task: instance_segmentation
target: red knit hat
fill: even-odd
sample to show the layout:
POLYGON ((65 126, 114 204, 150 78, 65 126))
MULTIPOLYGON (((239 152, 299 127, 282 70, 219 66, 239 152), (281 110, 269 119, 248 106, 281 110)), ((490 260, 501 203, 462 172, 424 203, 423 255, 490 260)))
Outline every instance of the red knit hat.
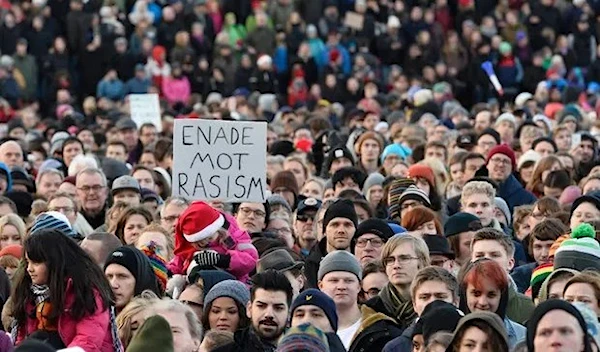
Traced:
POLYGON ((5 247, 0 250, 0 257, 7 255, 10 255, 18 259, 22 259, 23 251, 23 247, 20 245, 10 245, 5 247))
POLYGON ((191 243, 200 241, 214 235, 224 224, 225 220, 223 215, 218 211, 205 202, 199 201, 195 201, 179 216, 175 230, 176 237, 182 236, 186 241, 191 243))
POLYGON ((486 161, 486 165, 489 161, 495 154, 502 154, 510 158, 513 170, 516 170, 516 159, 514 151, 507 145, 506 144, 502 144, 494 147, 489 151, 486 161))
POLYGON ((429 183, 431 185, 435 185, 435 179, 433 170, 428 166, 426 165, 417 164, 410 166, 408 170, 408 178, 413 179, 420 177, 426 179, 429 183))

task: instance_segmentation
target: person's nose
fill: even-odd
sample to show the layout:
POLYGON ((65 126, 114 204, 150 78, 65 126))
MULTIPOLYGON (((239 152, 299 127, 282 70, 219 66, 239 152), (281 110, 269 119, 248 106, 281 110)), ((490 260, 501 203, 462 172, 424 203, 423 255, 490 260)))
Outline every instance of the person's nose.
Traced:
POLYGON ((477 302, 479 306, 483 306, 483 307, 487 306, 488 302, 487 298, 484 296, 482 296, 477 299, 477 302))
POLYGON ((224 310, 223 310, 219 313, 218 320, 224 321, 222 320, 227 320, 227 312, 224 310))
POLYGON ((115 278, 111 278, 110 280, 109 278, 109 283, 112 289, 118 289, 119 287, 118 280, 115 278))

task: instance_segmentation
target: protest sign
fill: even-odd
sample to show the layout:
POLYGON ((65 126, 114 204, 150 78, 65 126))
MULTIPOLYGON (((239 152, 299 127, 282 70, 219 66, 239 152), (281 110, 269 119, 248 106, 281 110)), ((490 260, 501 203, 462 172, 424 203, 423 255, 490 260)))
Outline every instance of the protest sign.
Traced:
POLYGON ((127 97, 129 98, 130 114, 132 119, 137 125, 139 128, 142 124, 151 123, 156 127, 158 132, 162 131, 161 115, 158 94, 132 94, 127 97))
POLYGON ((173 152, 173 169, 172 192, 174 196, 182 196, 189 199, 210 201, 217 200, 228 202, 240 202, 244 201, 259 202, 264 202, 267 196, 266 169, 266 122, 249 122, 194 119, 176 119, 174 125, 173 152))
POLYGON ((362 14, 354 12, 348 11, 345 16, 344 21, 344 26, 359 31, 363 29, 364 23, 364 17, 362 14))

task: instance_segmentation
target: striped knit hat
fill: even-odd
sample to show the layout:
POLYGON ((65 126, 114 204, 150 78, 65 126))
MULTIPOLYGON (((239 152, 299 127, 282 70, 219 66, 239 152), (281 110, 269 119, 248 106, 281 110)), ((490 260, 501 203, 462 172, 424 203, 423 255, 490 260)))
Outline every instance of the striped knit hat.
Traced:
POLYGON ((400 205, 398 201, 402 193, 410 186, 415 184, 412 179, 404 178, 400 178, 393 181, 390 186, 388 194, 389 200, 389 214, 392 219, 400 219, 400 205))
POLYGON ((569 268, 581 271, 588 269, 600 271, 600 245, 595 239, 595 230, 589 223, 582 223, 573 230, 570 239, 565 240, 557 250, 554 257, 554 268, 569 268))
POLYGON ((156 244, 153 240, 149 244, 142 246, 141 250, 148 258, 150 262, 152 268, 161 286, 162 290, 165 290, 168 277, 168 273, 166 260, 156 251, 156 244))
POLYGON ((70 223, 67 217, 63 214, 59 212, 53 211, 49 211, 41 214, 37 216, 30 230, 30 235, 35 235, 35 232, 42 229, 51 229, 58 230, 69 237, 73 238, 78 237, 76 233, 72 228, 70 223))
POLYGON ((294 352, 298 351, 311 352, 329 352, 329 344, 326 336, 322 331, 310 324, 301 324, 301 325, 291 328, 286 332, 280 341, 277 350, 279 352, 294 352))
POLYGON ((401 208, 402 203, 403 203, 407 200, 415 200, 420 202, 427 207, 431 207, 431 203, 427 194, 416 186, 409 186, 401 195, 398 200, 398 204, 401 208))
POLYGON ((537 267, 533 270, 530 282, 531 298, 535 299, 538 295, 542 285, 546 278, 552 273, 553 269, 553 263, 546 263, 537 267))

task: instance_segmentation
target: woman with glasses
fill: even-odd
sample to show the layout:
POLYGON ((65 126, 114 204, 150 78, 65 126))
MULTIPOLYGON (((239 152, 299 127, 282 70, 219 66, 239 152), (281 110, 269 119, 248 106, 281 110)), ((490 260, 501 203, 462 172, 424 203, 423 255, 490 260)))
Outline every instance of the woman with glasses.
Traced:
POLYGON ((426 243, 420 238, 409 236, 395 236, 388 240, 382 249, 381 256, 389 282, 381 291, 380 294, 366 303, 370 307, 376 311, 384 314, 395 319, 399 328, 404 329, 413 323, 417 316, 414 310, 411 298, 410 287, 413 280, 419 270, 430 265, 429 251, 426 243))
POLYGON ((268 223, 266 231, 274 234, 280 239, 285 242, 288 248, 296 250, 295 245, 295 238, 291 224, 290 219, 285 213, 278 212, 272 214, 268 223))

